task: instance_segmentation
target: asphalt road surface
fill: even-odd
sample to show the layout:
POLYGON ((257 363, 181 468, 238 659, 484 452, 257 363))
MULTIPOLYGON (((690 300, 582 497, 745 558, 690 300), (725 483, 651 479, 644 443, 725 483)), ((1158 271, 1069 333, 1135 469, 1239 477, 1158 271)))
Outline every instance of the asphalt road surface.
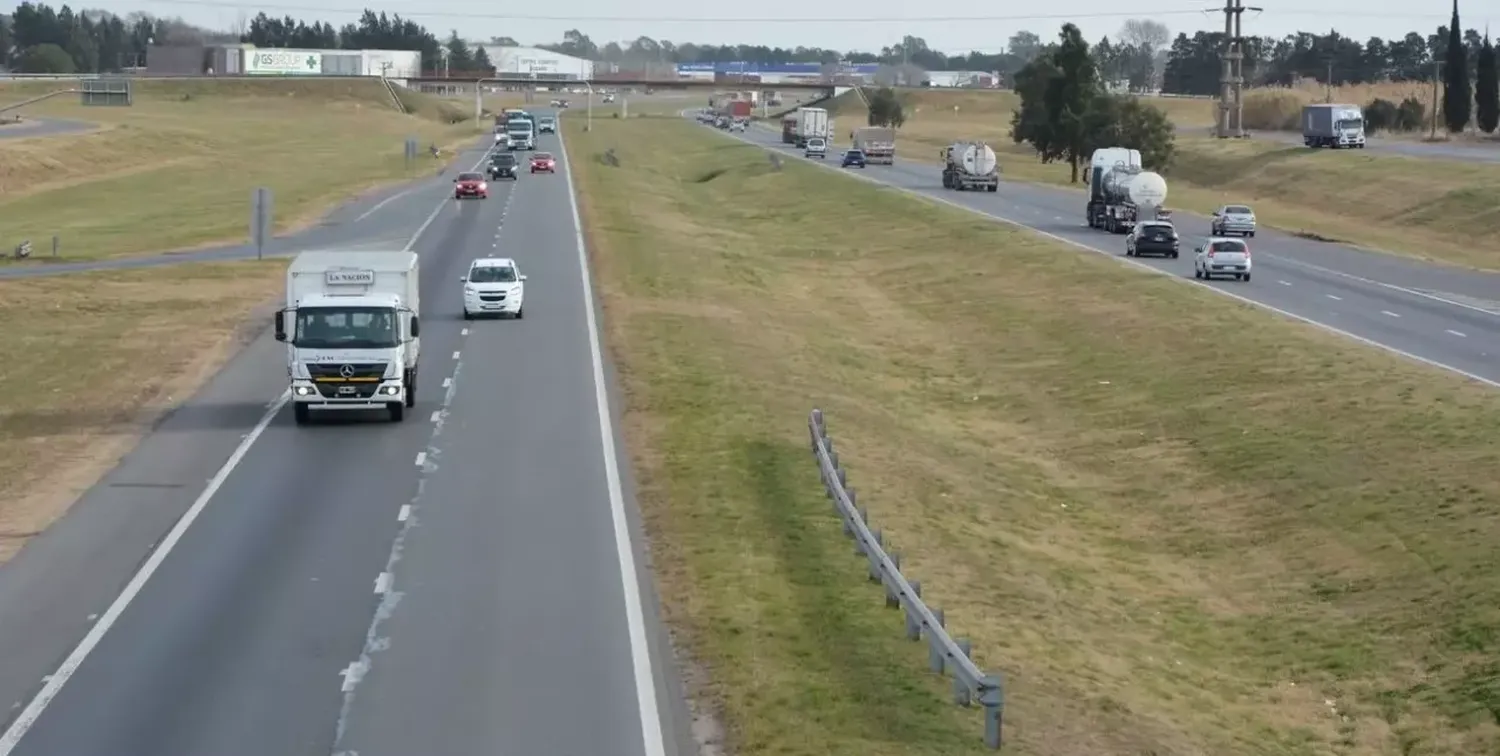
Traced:
MULTIPOLYGON (((638 522, 607 396, 608 366, 602 360, 564 160, 558 173, 498 184, 489 200, 452 201, 446 185, 431 186, 388 204, 421 258, 423 325, 418 402, 404 423, 337 419, 297 428, 285 406, 285 349, 264 334, 194 398, 170 417, 64 517, 0 571, 0 694, 10 705, 0 756, 163 756, 577 754, 684 756, 692 751, 687 717, 639 547, 638 522), (461 278, 471 258, 498 253, 516 258, 529 279, 525 320, 461 320, 461 278)), ((82 415, 50 418, 54 427, 83 426, 96 420, 82 415)), ((558 138, 546 136, 541 148, 560 153, 558 138)), ((481 159, 475 149, 459 167, 481 159)))
POLYGON ((65 119, 23 117, 23 121, 17 124, 0 125, 0 139, 19 138, 33 138, 54 136, 93 130, 98 126, 88 122, 65 119))
MULTIPOLYGON (((1376 134, 1368 137, 1366 149, 1372 152, 1383 152, 1418 158, 1434 158, 1446 160, 1471 161, 1489 163, 1500 162, 1500 146, 1495 143, 1433 142, 1406 141, 1376 134)), ((1298 146, 1304 145, 1302 136, 1298 133, 1273 131, 1257 131, 1251 136, 1253 140, 1272 141, 1298 146)))
MULTIPOLYGON (((1124 258, 1125 238, 1088 228, 1084 221, 1084 196, 1078 191, 1003 180, 997 193, 972 193, 943 190, 937 165, 898 159, 895 165, 843 170, 859 178, 937 200, 1047 234, 1061 241, 1114 257, 1248 302, 1491 385, 1500 386, 1500 274, 1442 266, 1337 244, 1309 241, 1265 227, 1251 241, 1254 257, 1254 278, 1248 282, 1221 280, 1203 283, 1193 280, 1193 240, 1208 235, 1208 218, 1177 210, 1173 218, 1185 240, 1180 259, 1124 258)), ((763 126, 742 134, 719 133, 800 158, 800 154, 781 144, 779 132, 763 126)), ((838 171, 837 150, 825 162, 838 171)))

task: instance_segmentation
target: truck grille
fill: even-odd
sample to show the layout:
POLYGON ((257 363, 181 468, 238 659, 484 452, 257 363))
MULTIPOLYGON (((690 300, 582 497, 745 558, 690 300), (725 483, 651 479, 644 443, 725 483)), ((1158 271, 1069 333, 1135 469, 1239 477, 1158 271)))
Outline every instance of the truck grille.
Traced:
POLYGON ((388 367, 387 363, 308 363, 306 366, 309 376, 314 382, 323 383, 371 382, 378 383, 384 376, 388 367), (351 373, 346 377, 345 372, 351 373), (349 370, 345 371, 346 366, 349 370))
POLYGON ((343 382, 319 382, 315 384, 321 396, 327 398, 350 399, 367 399, 373 397, 379 385, 379 381, 361 383, 343 382))

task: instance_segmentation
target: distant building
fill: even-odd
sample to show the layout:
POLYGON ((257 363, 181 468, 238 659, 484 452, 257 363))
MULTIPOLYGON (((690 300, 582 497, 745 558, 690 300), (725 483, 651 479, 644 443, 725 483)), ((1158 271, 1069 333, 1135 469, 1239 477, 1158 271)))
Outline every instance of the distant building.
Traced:
POLYGON ((931 87, 956 88, 994 88, 998 86, 999 79, 998 74, 989 72, 961 71, 928 71, 927 76, 931 87))
POLYGON ((496 74, 500 76, 514 75, 531 76, 540 81, 578 81, 591 79, 594 75, 594 62, 589 60, 533 47, 518 47, 483 45, 487 55, 495 67, 496 74))

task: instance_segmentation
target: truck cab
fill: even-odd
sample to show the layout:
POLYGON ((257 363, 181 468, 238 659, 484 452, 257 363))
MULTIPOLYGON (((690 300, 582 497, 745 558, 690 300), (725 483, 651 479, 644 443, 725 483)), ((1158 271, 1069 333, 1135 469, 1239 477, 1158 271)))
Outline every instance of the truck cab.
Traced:
POLYGON ((386 410, 391 421, 402 421, 406 410, 415 405, 420 329, 418 310, 417 255, 409 252, 303 252, 288 269, 287 306, 275 314, 275 339, 287 345, 287 369, 296 423, 307 424, 313 411, 386 410))
POLYGON ((536 133, 534 124, 530 119, 522 118, 514 118, 507 123, 506 129, 509 139, 508 150, 535 150, 536 133))

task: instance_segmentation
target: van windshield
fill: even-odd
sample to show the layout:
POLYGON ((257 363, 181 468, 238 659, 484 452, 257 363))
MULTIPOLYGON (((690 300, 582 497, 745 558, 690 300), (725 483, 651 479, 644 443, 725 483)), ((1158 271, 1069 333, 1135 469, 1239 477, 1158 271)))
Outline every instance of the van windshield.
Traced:
POLYGON ((473 283, 508 283, 515 282, 517 278, 514 268, 501 266, 474 267, 469 277, 469 281, 473 283))
POLYGON ((302 348, 342 349, 365 349, 394 348, 400 344, 397 313, 392 308, 360 307, 312 307, 295 310, 295 326, 292 342, 294 346, 302 348))

